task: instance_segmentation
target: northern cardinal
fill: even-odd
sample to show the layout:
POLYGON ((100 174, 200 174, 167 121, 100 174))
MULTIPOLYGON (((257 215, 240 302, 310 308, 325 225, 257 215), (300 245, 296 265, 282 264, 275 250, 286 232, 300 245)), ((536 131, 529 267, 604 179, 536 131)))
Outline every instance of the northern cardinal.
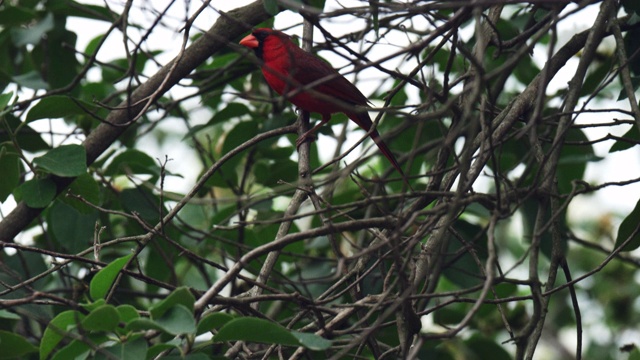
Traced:
MULTIPOLYGON (((285 96, 288 100, 299 108, 308 112, 319 113, 322 117, 321 122, 301 136, 296 143, 297 147, 302 143, 321 126, 330 120, 331 114, 341 112, 366 131, 370 131, 373 124, 371 119, 366 110, 368 106, 368 100, 354 85, 325 62, 298 47, 285 33, 267 28, 259 28, 241 40, 240 44, 254 50, 258 58, 262 60, 261 70, 268 84, 279 94, 285 96)), ((397 171, 406 179, 405 175, 394 156, 379 135, 378 131, 374 129, 369 135, 397 171)))

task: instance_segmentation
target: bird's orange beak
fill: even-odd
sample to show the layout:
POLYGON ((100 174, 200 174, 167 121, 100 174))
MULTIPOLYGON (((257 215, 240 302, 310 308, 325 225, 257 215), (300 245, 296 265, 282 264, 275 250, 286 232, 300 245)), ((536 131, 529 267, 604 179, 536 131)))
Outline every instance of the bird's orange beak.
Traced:
POLYGON ((259 45, 258 39, 253 35, 251 34, 242 39, 242 40, 238 43, 249 48, 257 48, 259 45))

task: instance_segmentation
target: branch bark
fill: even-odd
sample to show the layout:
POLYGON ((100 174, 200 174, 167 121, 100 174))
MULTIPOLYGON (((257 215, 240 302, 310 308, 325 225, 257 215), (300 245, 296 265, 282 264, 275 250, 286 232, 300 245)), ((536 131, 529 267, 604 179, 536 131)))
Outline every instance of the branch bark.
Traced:
MULTIPOLYGON (((130 97, 117 106, 107 117, 105 122, 100 124, 83 142, 87 156, 87 165, 91 165, 128 127, 139 116, 149 108, 147 99, 157 99, 191 72, 209 57, 226 47, 229 42, 259 23, 271 17, 266 11, 261 0, 226 13, 221 13, 221 16, 211 28, 170 62, 164 66, 146 82, 132 92, 130 97)), ((31 208, 24 203, 20 202, 0 223, 0 240, 10 242, 36 218, 45 208, 31 208)), ((53 177, 59 194, 76 179, 72 177, 53 177)))

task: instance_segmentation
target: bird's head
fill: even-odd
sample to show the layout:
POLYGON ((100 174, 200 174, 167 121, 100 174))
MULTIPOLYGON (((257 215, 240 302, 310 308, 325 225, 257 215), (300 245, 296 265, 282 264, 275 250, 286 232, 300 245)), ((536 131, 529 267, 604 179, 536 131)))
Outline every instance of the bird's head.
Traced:
POLYGON ((260 28, 252 31, 252 33, 243 38, 239 43, 242 45, 252 49, 255 51, 257 57, 264 60, 263 56, 265 47, 271 50, 274 50, 287 44, 291 43, 289 36, 282 32, 268 28, 260 28))

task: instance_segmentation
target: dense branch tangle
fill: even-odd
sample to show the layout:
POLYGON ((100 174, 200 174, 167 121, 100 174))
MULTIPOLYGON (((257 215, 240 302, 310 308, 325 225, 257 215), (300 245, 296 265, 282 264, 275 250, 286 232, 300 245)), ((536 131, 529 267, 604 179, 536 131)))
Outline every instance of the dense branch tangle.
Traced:
MULTIPOLYGON (((51 235, 58 205, 50 207, 40 219, 44 240, 35 245, 2 243, 13 251, 9 259, 36 255, 58 259, 53 269, 31 273, 1 269, 9 278, 0 295, 16 297, 0 303, 11 311, 27 304, 54 304, 80 310, 85 297, 72 292, 76 284, 90 281, 77 273, 95 270, 134 248, 134 257, 106 300, 113 303, 156 302, 166 292, 187 285, 193 291, 196 322, 216 312, 264 318, 294 330, 312 333, 334 340, 325 357, 423 358, 454 350, 437 348, 448 341, 471 352, 475 340, 501 344, 513 356, 530 360, 543 339, 554 309, 577 314, 572 326, 581 331, 577 304, 570 305, 565 287, 556 274, 565 265, 572 267, 569 239, 602 257, 580 271, 592 277, 619 256, 631 267, 640 263, 609 244, 589 246, 565 212, 583 195, 639 182, 638 177, 599 184, 584 183, 585 162, 597 159, 592 145, 615 139, 630 146, 640 141, 633 136, 606 135, 591 141, 584 133, 590 129, 627 127, 638 120, 636 105, 630 112, 613 106, 603 111, 601 124, 581 121, 586 114, 597 111, 597 102, 615 92, 617 74, 630 81, 629 64, 637 54, 621 53, 598 71, 608 73, 594 86, 588 81, 600 59, 595 49, 608 37, 619 41, 631 29, 624 18, 616 20, 616 1, 585 1, 565 7, 563 2, 533 1, 526 5, 496 0, 473 2, 362 3, 360 7, 321 11, 301 9, 298 20, 316 28, 313 48, 351 78, 375 102, 378 128, 405 168, 415 191, 409 191, 377 155, 342 158, 364 148, 346 143, 358 137, 349 126, 333 121, 337 136, 328 130, 313 144, 304 143, 295 157, 295 147, 283 140, 285 134, 304 133, 304 117, 290 126, 296 116, 288 105, 268 91, 249 57, 234 44, 239 35, 267 17, 261 4, 249 6, 252 16, 222 15, 224 31, 216 26, 191 46, 188 40, 200 12, 187 19, 180 54, 156 74, 137 74, 133 64, 154 28, 170 18, 168 9, 159 10, 151 28, 133 48, 127 35, 123 44, 130 61, 129 86, 101 102, 111 111, 84 141, 92 164, 131 125, 139 126, 138 136, 152 136, 175 117, 182 117, 179 138, 186 137, 202 171, 187 192, 164 187, 172 171, 172 162, 122 161, 122 172, 109 165, 116 156, 110 153, 90 171, 107 195, 101 204, 71 190, 69 197, 80 201, 99 224, 93 237, 74 247, 51 235), (561 40, 558 27, 593 8, 599 14, 594 27, 561 40), (572 70, 568 87, 557 92, 549 86, 580 52, 578 70, 572 70), (195 128, 190 121, 199 121, 188 100, 195 98, 213 117, 195 128), (192 93, 162 95, 189 73, 189 80, 180 83, 192 93), (359 18, 358 27, 346 30, 336 25, 345 15, 359 18), (327 165, 326 135, 335 138, 336 150, 327 165), (220 50, 210 60, 201 51, 214 45, 220 50), (57 291, 44 292, 37 285, 48 280, 57 291), (119 187, 116 174, 128 178, 130 189, 119 187), (162 113, 151 121, 145 116, 150 108, 162 113)), ((254 358, 314 356, 313 351, 238 341, 211 346, 211 350, 232 357, 254 358)), ((102 65, 98 49, 82 72, 102 65)), ((192 338, 181 337, 184 351, 193 351, 192 338)), ((158 331, 145 334, 150 342, 159 341, 158 331)), ((71 179, 58 178, 60 192, 71 179)), ((583 351, 556 346, 559 353, 583 351)), ((22 102, 25 107, 46 94, 22 102)), ((298 2, 281 2, 297 10, 298 2)))

